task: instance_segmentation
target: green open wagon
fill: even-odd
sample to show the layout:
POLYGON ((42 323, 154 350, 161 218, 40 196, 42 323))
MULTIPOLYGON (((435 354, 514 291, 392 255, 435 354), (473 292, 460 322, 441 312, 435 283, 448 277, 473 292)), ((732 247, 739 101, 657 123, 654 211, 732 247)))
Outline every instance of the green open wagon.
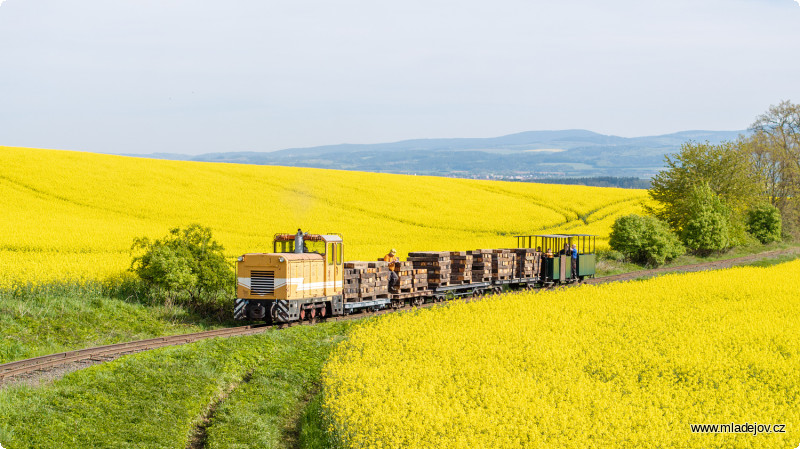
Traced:
POLYGON ((543 284, 566 283, 582 280, 587 277, 594 277, 596 270, 596 256, 595 251, 596 235, 584 234, 544 234, 542 235, 523 235, 515 236, 518 248, 534 248, 538 252, 542 253, 542 259, 540 279, 543 284), (577 261, 574 274, 571 258, 571 247, 574 243, 578 253, 577 261))

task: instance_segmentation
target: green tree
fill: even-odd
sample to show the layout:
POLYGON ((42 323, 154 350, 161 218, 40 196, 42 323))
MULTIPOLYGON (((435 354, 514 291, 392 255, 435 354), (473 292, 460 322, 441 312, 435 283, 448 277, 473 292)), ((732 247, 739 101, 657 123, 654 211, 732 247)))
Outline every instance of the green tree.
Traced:
POLYGON ((225 313, 234 290, 235 282, 233 269, 224 256, 224 248, 213 239, 211 229, 197 224, 192 224, 183 229, 173 227, 163 239, 151 240, 146 237, 135 239, 131 251, 137 254, 132 261, 131 270, 141 278, 151 288, 162 292, 172 301, 186 300, 187 304, 201 311, 225 313))
POLYGON ((780 211, 774 206, 770 204, 762 203, 749 210, 747 214, 746 221, 747 232, 764 244, 781 240, 782 230, 782 223, 780 211))
POLYGON ((800 235, 800 104, 794 104, 788 101, 783 101, 777 105, 771 105, 766 113, 758 116, 750 128, 751 134, 746 141, 752 161, 758 167, 762 177, 763 189, 769 202, 781 211, 783 223, 794 235, 800 235))
POLYGON ((643 216, 632 214, 617 218, 611 228, 609 244, 612 249, 620 252, 628 259, 636 263, 652 266, 658 266, 682 254, 684 249, 678 238, 665 223, 651 216, 643 216))
POLYGON ((648 207, 648 211, 669 224, 679 235, 692 217, 691 205, 686 202, 694 187, 706 183, 712 191, 720 197, 729 208, 732 221, 741 220, 745 213, 758 198, 762 190, 758 174, 751 163, 742 142, 725 142, 718 144, 688 142, 682 145, 678 154, 665 157, 667 169, 657 174, 652 181, 652 186, 648 193, 657 205, 648 207))
POLYGON ((707 182, 696 186, 692 187, 688 196, 683 203, 687 217, 680 233, 681 239, 688 248, 699 254, 706 254, 716 251, 722 251, 732 246, 732 237, 734 230, 730 219, 731 215, 730 209, 722 198, 713 191, 707 182))

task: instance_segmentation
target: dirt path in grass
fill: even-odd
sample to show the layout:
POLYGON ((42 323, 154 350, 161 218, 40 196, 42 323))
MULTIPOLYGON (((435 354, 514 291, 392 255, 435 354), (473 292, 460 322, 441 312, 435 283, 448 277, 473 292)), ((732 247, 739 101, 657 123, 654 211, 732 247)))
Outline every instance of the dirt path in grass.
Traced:
POLYGON ((186 449, 205 449, 207 445, 207 428, 212 424, 215 413, 219 406, 227 399, 229 395, 241 385, 250 381, 253 372, 251 369, 239 382, 229 385, 228 388, 215 398, 202 415, 198 418, 196 423, 193 427, 186 449))
POLYGON ((303 415, 312 400, 321 390, 320 386, 316 385, 305 392, 303 396, 299 398, 287 420, 287 424, 281 432, 283 438, 282 447, 286 449, 299 449, 301 444, 302 420, 303 415))

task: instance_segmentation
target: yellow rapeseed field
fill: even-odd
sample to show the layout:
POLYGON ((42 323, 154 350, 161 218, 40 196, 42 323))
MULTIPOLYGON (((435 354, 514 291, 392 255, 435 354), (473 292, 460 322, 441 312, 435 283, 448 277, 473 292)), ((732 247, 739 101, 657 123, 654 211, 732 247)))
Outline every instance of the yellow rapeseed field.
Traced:
POLYGON ((394 246, 401 253, 425 250, 458 250, 514 246, 513 234, 560 231, 600 233, 602 246, 614 216, 639 211, 647 193, 637 190, 482 181, 299 168, 154 160, 78 152, 0 147, 0 288, 16 284, 99 279, 125 270, 130 262, 129 247, 136 236, 162 237, 172 228, 195 222, 210 227, 232 258, 246 252, 270 251, 273 233, 295 231, 298 227, 313 233, 341 233, 345 239, 345 259, 375 259, 394 246))
POLYGON ((392 314, 361 324, 336 350, 324 369, 324 406, 345 448, 797 448, 800 437, 800 260, 769 268, 746 268, 666 276, 644 281, 572 288, 549 292, 517 294, 465 304, 461 302, 430 310, 392 314), (786 433, 703 434, 691 432, 691 424, 756 424, 786 433))

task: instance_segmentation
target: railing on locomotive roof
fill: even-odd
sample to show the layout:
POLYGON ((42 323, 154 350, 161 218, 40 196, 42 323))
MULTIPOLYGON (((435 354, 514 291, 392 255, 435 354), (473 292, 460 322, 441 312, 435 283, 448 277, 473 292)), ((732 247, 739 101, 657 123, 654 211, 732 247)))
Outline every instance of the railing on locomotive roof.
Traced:
MULTIPOLYGON (((304 252, 305 242, 325 242, 327 248, 327 243, 330 241, 336 242, 341 244, 343 240, 342 235, 337 233, 323 234, 315 234, 303 233, 300 228, 296 234, 276 233, 273 238, 273 252, 287 252, 302 253, 304 252), (292 249, 287 251, 286 243, 293 243, 292 249), (278 243, 282 243, 283 251, 278 251, 278 243), (334 240, 330 238, 334 236, 334 240)), ((322 254, 327 253, 327 250, 323 248, 322 254)))

